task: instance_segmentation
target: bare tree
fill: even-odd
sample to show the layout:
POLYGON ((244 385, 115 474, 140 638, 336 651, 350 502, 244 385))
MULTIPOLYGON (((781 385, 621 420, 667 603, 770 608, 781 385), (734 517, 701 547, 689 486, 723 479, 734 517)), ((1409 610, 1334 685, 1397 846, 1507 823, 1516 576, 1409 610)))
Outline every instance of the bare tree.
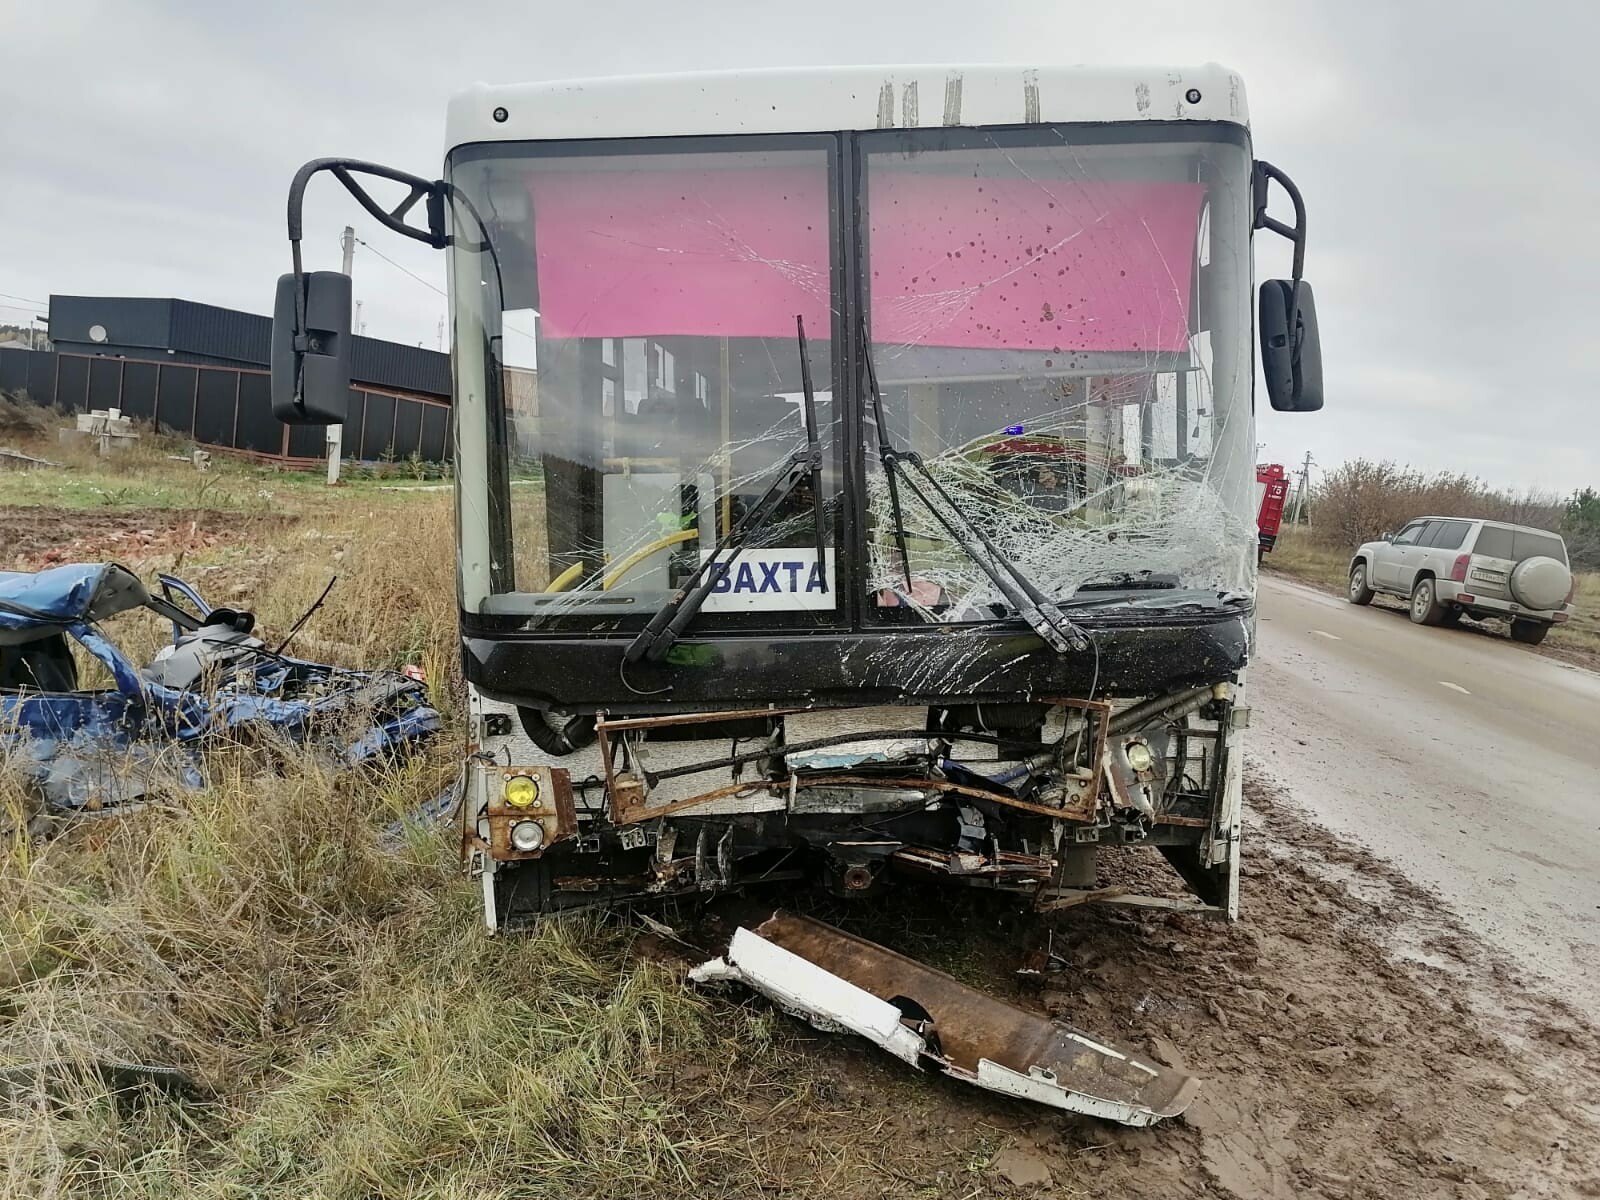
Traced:
POLYGON ((1475 477, 1456 472, 1427 473, 1387 460, 1353 459, 1327 472, 1312 492, 1319 539, 1333 544, 1353 546, 1394 530, 1420 515, 1444 515, 1509 521, 1549 529, 1559 528, 1567 506, 1554 492, 1536 488, 1511 491, 1494 489, 1475 477))

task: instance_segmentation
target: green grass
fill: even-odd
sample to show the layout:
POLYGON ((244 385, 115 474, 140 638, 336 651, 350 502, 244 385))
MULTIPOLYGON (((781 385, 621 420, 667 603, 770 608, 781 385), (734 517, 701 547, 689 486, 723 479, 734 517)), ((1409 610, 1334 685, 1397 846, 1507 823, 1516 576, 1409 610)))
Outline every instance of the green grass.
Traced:
MULTIPOLYGON (((0 444, 58 464, 40 469, 0 471, 0 504, 86 509, 140 510, 151 509, 205 510, 226 513, 326 507, 328 496, 322 471, 292 471, 213 451, 207 471, 198 470, 188 459, 194 444, 190 439, 157 432, 145 423, 135 423, 141 437, 135 444, 102 459, 87 442, 60 443, 54 414, 0 396, 0 444)), ((344 465, 340 491, 368 497, 386 496, 401 488, 440 486, 439 467, 405 459, 389 463, 344 465)))
MULTIPOLYGON (((275 511, 288 502, 309 503, 319 508, 326 497, 326 484, 321 475, 256 465, 245 460, 214 457, 204 473, 189 464, 138 450, 123 452, 128 461, 120 465, 85 460, 81 454, 45 453, 39 447, 28 452, 40 454, 61 466, 0 473, 0 505, 32 505, 78 509, 198 509, 223 512, 275 511)), ((377 497, 401 490, 438 488, 441 480, 349 474, 341 480, 341 489, 356 495, 377 497)))
POLYGON ((1305 531, 1285 526, 1280 533, 1272 551, 1268 553, 1263 561, 1264 568, 1284 573, 1324 587, 1342 590, 1349 572, 1350 554, 1346 548, 1328 546, 1305 531))

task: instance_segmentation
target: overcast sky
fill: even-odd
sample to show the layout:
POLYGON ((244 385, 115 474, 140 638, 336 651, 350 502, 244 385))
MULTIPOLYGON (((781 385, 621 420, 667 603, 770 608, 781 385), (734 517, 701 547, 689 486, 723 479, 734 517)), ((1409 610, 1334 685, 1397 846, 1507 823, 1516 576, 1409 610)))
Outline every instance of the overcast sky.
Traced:
MULTIPOLYGON (((797 64, 1011 62, 1125 64, 1221 62, 1243 73, 1250 96, 1255 151, 1294 176, 1309 204, 1308 278, 1315 284, 1325 353, 1328 406, 1320 415, 1260 414, 1262 457, 1289 463, 1308 450, 1326 467, 1358 454, 1471 472, 1495 483, 1566 490, 1600 482, 1600 151, 1592 60, 1600 35, 1600 6, 1591 1, 1490 3, 1127 3, 997 0, 765 0, 381 3, 207 0, 37 4, 0 0, 1 291, 0 320, 18 322, 51 293, 167 295, 267 312, 276 276, 288 267, 282 208, 291 172, 307 158, 333 153, 373 159, 432 177, 440 170, 446 97, 465 85, 590 75, 797 64)), ((354 284, 369 335, 433 346, 445 303, 431 288, 375 257, 377 250, 442 291, 444 256, 385 233, 325 181, 307 205, 307 266, 337 268, 339 229, 348 221, 375 249, 358 248, 354 284)), ((1287 244, 1259 238, 1258 274, 1286 274, 1287 244)))

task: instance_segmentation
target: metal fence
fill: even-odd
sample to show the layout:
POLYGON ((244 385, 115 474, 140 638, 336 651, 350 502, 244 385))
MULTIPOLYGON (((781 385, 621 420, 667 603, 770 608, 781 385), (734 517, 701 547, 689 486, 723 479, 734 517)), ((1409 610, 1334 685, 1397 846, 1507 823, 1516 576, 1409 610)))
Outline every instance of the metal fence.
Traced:
MULTIPOLYGON (((125 415, 150 423, 162 431, 192 438, 201 445, 284 465, 308 467, 323 459, 323 428, 284 426, 271 415, 269 374, 262 370, 23 350, 4 350, 0 352, 0 391, 22 395, 36 404, 66 413, 115 408, 125 415)), ((350 416, 344 426, 344 456, 366 461, 418 458, 427 462, 443 462, 449 457, 449 405, 434 398, 357 386, 350 391, 350 416)))

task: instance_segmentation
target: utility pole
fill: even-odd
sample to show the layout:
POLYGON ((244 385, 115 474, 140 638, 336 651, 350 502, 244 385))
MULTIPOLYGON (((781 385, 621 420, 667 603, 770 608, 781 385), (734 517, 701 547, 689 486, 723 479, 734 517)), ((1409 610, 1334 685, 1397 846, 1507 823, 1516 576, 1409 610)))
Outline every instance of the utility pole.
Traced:
MULTIPOLYGON (((331 486, 339 483, 342 454, 342 424, 331 424, 326 427, 327 467, 327 484, 331 486)), ((341 271, 348 277, 352 275, 355 238, 353 227, 347 225, 344 229, 341 240, 343 254, 341 271)), ((353 321, 352 333, 357 332, 353 321)))
POLYGON ((355 300, 354 323, 354 331, 359 335, 364 335, 364 323, 362 319, 363 300, 355 300))
MULTIPOLYGON (((1308 451, 1305 456, 1302 467, 1298 473, 1299 479, 1294 498, 1293 511, 1290 522, 1293 525, 1297 525, 1303 510, 1309 497, 1309 475, 1313 462, 1312 454, 1308 451)), ((1306 510, 1306 525, 1310 528, 1310 510, 1306 510)))
POLYGON ((441 315, 438 322, 437 329, 437 349, 442 353, 444 343, 445 317, 441 315))

